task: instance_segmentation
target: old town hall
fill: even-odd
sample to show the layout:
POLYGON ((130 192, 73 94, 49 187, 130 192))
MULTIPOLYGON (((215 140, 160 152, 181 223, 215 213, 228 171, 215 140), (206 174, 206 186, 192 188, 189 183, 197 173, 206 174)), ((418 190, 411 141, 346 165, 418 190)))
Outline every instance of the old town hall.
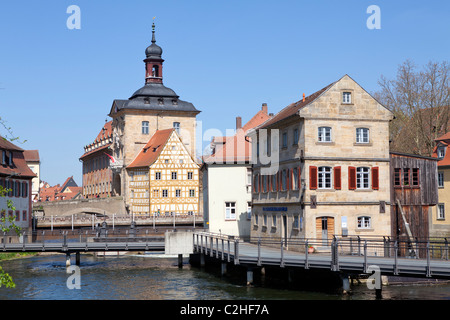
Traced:
MULTIPOLYGON (((113 101, 109 114, 112 120, 106 123, 101 132, 107 132, 103 140, 101 135, 92 143, 85 147, 85 152, 81 158, 83 162, 83 194, 85 198, 115 196, 123 196, 127 207, 132 208, 133 204, 132 195, 136 194, 131 186, 133 185, 133 175, 127 168, 143 151, 153 136, 162 130, 173 129, 176 133, 185 149, 194 160, 196 147, 195 137, 196 127, 196 117, 200 112, 192 103, 181 100, 175 91, 163 85, 163 69, 162 48, 156 44, 155 35, 155 26, 153 23, 151 45, 145 49, 145 84, 126 100, 117 99, 113 101), (106 169, 106 175, 103 171, 101 177, 107 181, 100 181, 94 177, 100 177, 95 171, 106 169), (107 163, 103 166, 88 165, 98 163, 107 163)), ((193 175, 198 179, 198 174, 193 175)))

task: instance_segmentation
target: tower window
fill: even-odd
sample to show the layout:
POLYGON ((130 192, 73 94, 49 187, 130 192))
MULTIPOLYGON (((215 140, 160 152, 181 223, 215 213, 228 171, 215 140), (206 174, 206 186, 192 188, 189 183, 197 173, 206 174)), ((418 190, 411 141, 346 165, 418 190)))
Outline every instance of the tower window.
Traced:
POLYGON ((153 65, 152 68, 152 77, 159 77, 159 66, 157 65, 153 65))
POLYGON ((179 135, 180 133, 180 123, 178 122, 173 122, 173 127, 176 131, 179 135))

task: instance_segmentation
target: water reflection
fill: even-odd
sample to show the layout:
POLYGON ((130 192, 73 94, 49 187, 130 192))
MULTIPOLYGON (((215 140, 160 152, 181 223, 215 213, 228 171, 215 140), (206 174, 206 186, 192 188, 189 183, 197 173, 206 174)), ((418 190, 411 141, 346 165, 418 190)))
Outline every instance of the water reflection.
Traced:
MULTIPOLYGON (((208 300, 224 299, 235 300, 241 299, 250 300, 256 299, 281 300, 323 300, 328 299, 371 300, 375 299, 375 294, 364 285, 352 286, 353 294, 349 296, 292 290, 283 290, 260 287, 247 287, 244 283, 240 284, 210 273, 202 271, 185 264, 183 269, 178 269, 177 259, 157 258, 152 258, 141 256, 120 256, 98 257, 86 254, 81 256, 81 290, 68 290, 66 283, 68 276, 65 266, 65 255, 40 256, 1 262, 2 267, 13 277, 16 284, 14 289, 0 287, 0 299, 80 300, 86 299, 91 300, 101 299, 106 300, 208 300)), ((433 286, 393 286, 383 287, 383 299, 403 300, 410 299, 450 299, 450 284, 433 286)))

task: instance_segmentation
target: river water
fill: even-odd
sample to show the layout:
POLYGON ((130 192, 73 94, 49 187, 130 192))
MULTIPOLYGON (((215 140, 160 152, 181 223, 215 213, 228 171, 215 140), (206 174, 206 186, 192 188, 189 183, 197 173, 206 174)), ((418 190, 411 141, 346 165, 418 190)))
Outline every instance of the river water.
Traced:
MULTIPOLYGON (((98 257, 91 255, 81 255, 80 278, 80 289, 69 289, 66 282, 71 275, 66 272, 65 255, 44 255, 0 262, 1 267, 12 276, 16 286, 15 288, 0 287, 0 300, 254 300, 375 300, 375 293, 364 285, 352 286, 352 295, 295 290, 283 290, 256 285, 249 287, 241 281, 230 280, 219 275, 189 266, 187 257, 182 269, 177 268, 177 258, 170 258, 153 255, 135 255, 98 257)), ((450 300, 450 284, 438 285, 408 285, 383 287, 383 299, 402 300, 450 300)))

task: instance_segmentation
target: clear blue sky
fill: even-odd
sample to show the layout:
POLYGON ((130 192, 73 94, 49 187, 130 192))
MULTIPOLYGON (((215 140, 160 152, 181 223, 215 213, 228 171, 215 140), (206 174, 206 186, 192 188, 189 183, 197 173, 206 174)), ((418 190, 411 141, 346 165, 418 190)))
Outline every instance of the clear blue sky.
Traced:
POLYGON ((41 179, 54 185, 73 175, 78 185, 82 185, 80 157, 83 153, 83 147, 94 139, 103 125, 114 99, 126 99, 144 84, 144 50, 150 44, 152 18, 156 16, 157 42, 164 50, 164 84, 177 92, 181 99, 191 102, 202 112, 198 117, 204 130, 216 128, 224 133, 227 128, 234 129, 236 116, 241 116, 244 123, 260 109, 262 103, 267 103, 271 112, 276 113, 287 105, 300 99, 303 93, 309 94, 348 74, 370 92, 377 91, 379 76, 394 77, 398 65, 409 58, 420 66, 431 60, 437 61, 450 60, 450 1, 384 1, 380 0, 254 1, 249 0, 129 1, 76 0, 40 1, 3 1, 0 5, 0 116, 13 128, 14 134, 27 142, 17 144, 25 149, 39 149, 41 159, 41 179), (381 8, 381 30, 370 30, 366 27, 367 7, 374 4, 381 8), (70 15, 65 12, 72 3, 81 8, 81 30, 69 30, 65 24, 70 15))

